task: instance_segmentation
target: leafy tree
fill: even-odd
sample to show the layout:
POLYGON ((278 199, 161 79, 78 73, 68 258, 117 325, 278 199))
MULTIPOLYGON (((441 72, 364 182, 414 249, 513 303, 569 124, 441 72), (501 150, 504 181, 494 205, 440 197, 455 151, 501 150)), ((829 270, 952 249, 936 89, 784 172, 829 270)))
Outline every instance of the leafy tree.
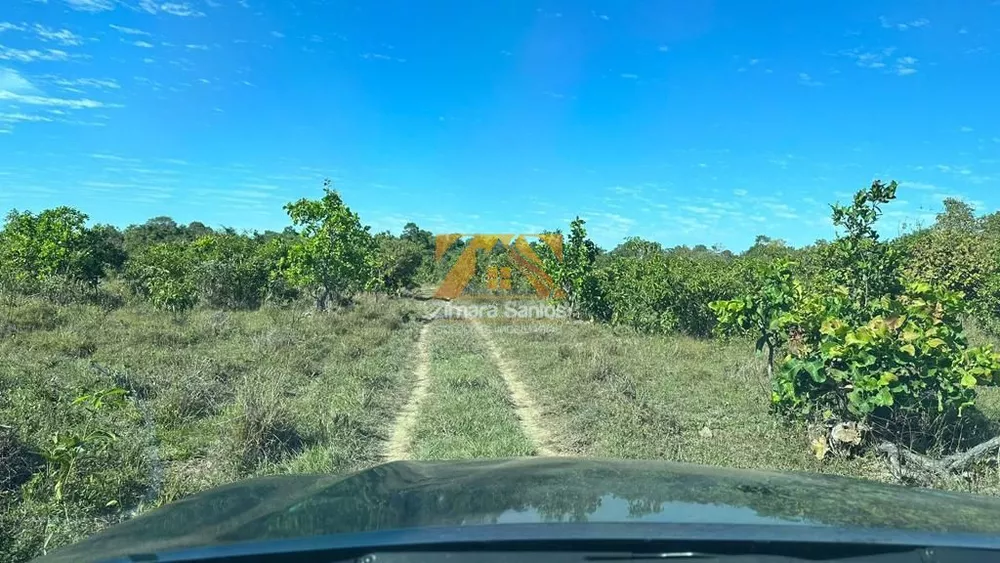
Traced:
POLYGON ((400 238, 413 243, 423 250, 433 252, 435 248, 435 239, 431 232, 421 229, 414 222, 409 222, 404 226, 402 234, 400 238))
POLYGON ((755 349, 759 352, 766 351, 768 373, 772 378, 775 354, 779 348, 787 343, 788 333, 789 314, 792 309, 796 295, 801 289, 794 279, 792 273, 792 264, 785 259, 765 264, 760 285, 743 296, 729 300, 719 300, 709 303, 709 308, 716 314, 719 323, 715 329, 720 333, 748 333, 756 339, 755 349))
POLYGON ((50 278, 61 277, 74 281, 95 284, 103 272, 102 256, 94 249, 95 235, 86 228, 87 215, 71 207, 59 207, 36 214, 14 210, 8 214, 4 227, 0 232, 0 269, 4 270, 2 277, 24 289, 30 288, 50 278))
POLYGON ((762 344, 772 350, 784 344, 786 352, 773 376, 772 404, 780 411, 795 416, 821 417, 826 420, 859 422, 866 427, 877 421, 876 429, 886 436, 899 437, 898 431, 927 428, 927 424, 944 416, 958 416, 974 402, 976 385, 995 384, 1000 376, 1000 356, 988 348, 969 348, 958 317, 962 310, 961 294, 923 282, 903 284, 896 276, 899 254, 879 240, 874 228, 882 204, 895 198, 895 183, 885 185, 876 181, 870 189, 857 192, 851 207, 832 206, 835 223, 846 228, 846 233, 822 249, 828 273, 807 287, 794 280, 786 270, 777 278, 769 276, 762 292, 712 304, 722 326, 758 330, 758 349, 762 344))
POLYGON ((584 220, 578 217, 571 223, 568 244, 562 245, 562 260, 551 259, 546 266, 556 285, 561 288, 572 311, 577 315, 584 313, 591 315, 600 307, 599 303, 600 297, 594 273, 594 266, 598 253, 597 247, 587 236, 584 220))
POLYGON ((152 245, 130 256, 125 267, 125 277, 137 293, 149 299, 155 308, 178 313, 194 308, 198 298, 197 289, 193 277, 195 263, 190 247, 177 241, 152 245))
POLYGON ((299 238, 290 248, 285 264, 285 274, 296 286, 316 289, 316 305, 319 310, 325 310, 332 299, 343 305, 368 282, 373 264, 373 240, 368 227, 361 225, 360 218, 345 205, 337 192, 331 189, 331 183, 328 179, 324 184, 324 197, 319 200, 302 199, 284 206, 294 225, 300 229, 299 238))
POLYGON ((373 276, 371 282, 371 288, 377 291, 391 292, 397 294, 404 289, 412 289, 415 285, 415 277, 424 257, 424 248, 412 238, 396 238, 386 232, 375 236, 376 248, 374 262, 373 276))
POLYGON ((255 309, 261 305, 267 294, 271 265, 260 251, 260 244, 245 236, 236 234, 205 235, 191 244, 194 263, 192 270, 193 281, 197 289, 200 300, 213 307, 225 309, 255 309))
POLYGON ((831 205, 833 224, 846 230, 843 235, 822 249, 822 260, 827 282, 835 286, 846 287, 854 307, 853 317, 863 318, 871 303, 885 295, 899 293, 902 288, 898 277, 901 257, 896 248, 881 241, 875 225, 881 213, 881 206, 895 199, 898 184, 894 181, 887 185, 876 179, 868 189, 856 192, 851 206, 831 205))
POLYGON ((973 207, 967 203, 959 199, 953 198, 947 198, 943 201, 944 211, 938 214, 936 218, 936 227, 947 231, 972 233, 977 231, 979 227, 979 222, 975 216, 975 211, 973 207))

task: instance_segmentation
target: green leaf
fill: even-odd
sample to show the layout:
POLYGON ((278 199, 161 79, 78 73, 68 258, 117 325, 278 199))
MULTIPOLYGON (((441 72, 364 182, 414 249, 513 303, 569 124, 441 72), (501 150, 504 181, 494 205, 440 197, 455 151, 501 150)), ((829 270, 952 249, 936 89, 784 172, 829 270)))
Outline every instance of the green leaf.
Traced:
POLYGON ((945 344, 945 341, 940 338, 935 337, 928 340, 925 344, 926 347, 932 349, 939 347, 945 344))
POLYGON ((961 385, 967 388, 971 388, 975 387, 978 383, 976 377, 970 374, 966 373, 961 379, 961 385))
POLYGON ((899 348, 901 351, 906 353, 911 356, 915 356, 916 352, 915 348, 913 344, 905 344, 899 348))

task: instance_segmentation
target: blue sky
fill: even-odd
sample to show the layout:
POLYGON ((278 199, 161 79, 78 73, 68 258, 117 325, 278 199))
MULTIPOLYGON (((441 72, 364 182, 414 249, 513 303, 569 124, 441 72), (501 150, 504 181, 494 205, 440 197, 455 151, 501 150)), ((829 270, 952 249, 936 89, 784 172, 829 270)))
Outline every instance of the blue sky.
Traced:
POLYGON ((742 250, 761 233, 802 245, 833 234, 827 206, 878 178, 901 181, 899 200, 887 208, 883 231, 896 235, 903 221, 932 221, 943 197, 961 197, 986 213, 1000 206, 1000 112, 996 111, 1000 64, 1000 2, 851 1, 564 1, 72 0, 4 0, 0 15, 0 211, 73 205, 96 221, 127 225, 158 215, 248 229, 280 229, 289 222, 281 207, 286 201, 320 195, 322 178, 331 177, 348 203, 372 228, 398 231, 409 219, 434 232, 530 232, 563 227, 579 213, 599 245, 612 246, 628 236, 651 238, 668 245, 701 243, 742 250))

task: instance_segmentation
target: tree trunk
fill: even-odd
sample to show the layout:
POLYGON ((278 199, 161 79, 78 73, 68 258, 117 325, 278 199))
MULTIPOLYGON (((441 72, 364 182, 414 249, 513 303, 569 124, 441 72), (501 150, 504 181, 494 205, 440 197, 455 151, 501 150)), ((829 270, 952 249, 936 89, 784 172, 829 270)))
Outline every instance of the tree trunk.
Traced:
POLYGON ((316 306, 318 311, 326 311, 329 300, 330 300, 331 292, 328 288, 324 288, 320 293, 317 298, 316 302, 316 306))

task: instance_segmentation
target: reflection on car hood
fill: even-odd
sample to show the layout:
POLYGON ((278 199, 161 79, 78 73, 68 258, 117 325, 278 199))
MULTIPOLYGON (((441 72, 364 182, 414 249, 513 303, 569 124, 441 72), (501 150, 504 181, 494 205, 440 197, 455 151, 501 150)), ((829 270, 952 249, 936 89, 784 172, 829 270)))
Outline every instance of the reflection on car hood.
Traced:
POLYGON ((930 532, 999 534, 1000 499, 956 493, 916 489, 818 474, 749 471, 667 462, 623 461, 559 458, 532 458, 457 462, 395 462, 342 476, 296 475, 260 478, 225 486, 180 500, 107 530, 50 556, 47 560, 75 561, 251 541, 422 527, 545 522, 642 522, 797 525, 902 529, 930 532))

